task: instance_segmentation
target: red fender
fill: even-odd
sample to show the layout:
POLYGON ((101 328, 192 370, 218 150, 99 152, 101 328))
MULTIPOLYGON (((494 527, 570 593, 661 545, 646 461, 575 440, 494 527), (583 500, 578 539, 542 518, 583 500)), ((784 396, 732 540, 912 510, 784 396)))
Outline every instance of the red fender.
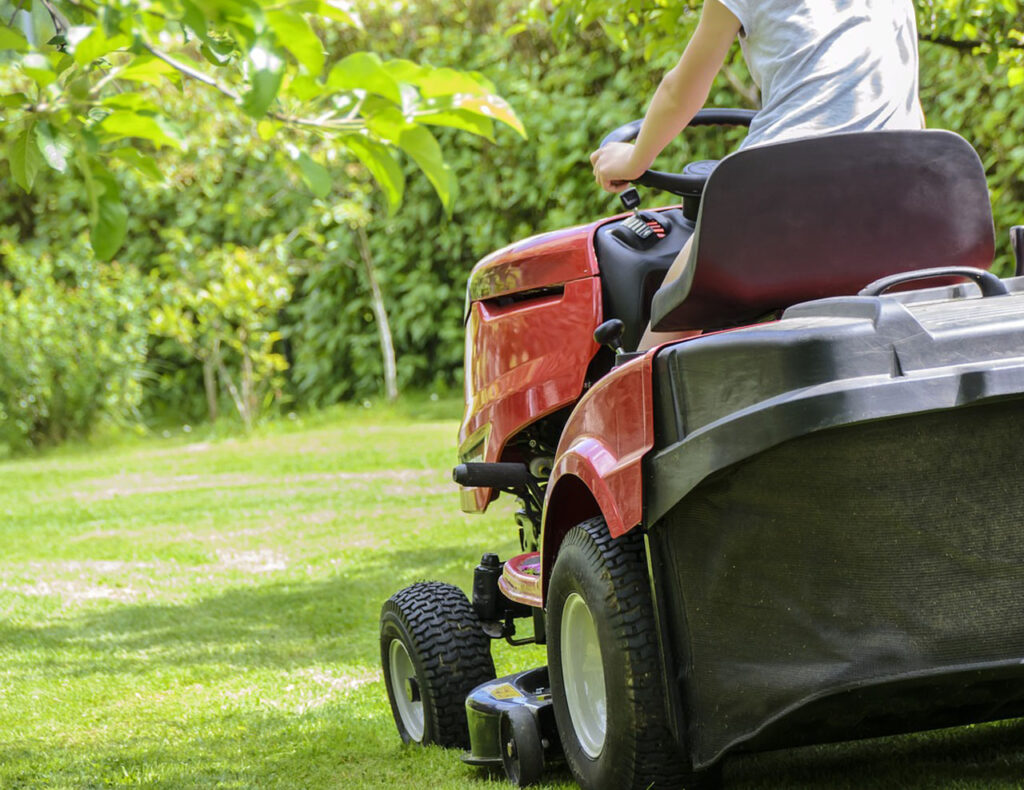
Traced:
POLYGON ((550 571, 562 539, 571 527, 592 516, 603 515, 613 538, 624 534, 641 523, 643 513, 642 458, 654 445, 653 416, 652 370, 654 350, 614 370, 598 382, 581 400, 567 422, 560 441, 545 501, 541 541, 541 571, 545 595, 550 571))

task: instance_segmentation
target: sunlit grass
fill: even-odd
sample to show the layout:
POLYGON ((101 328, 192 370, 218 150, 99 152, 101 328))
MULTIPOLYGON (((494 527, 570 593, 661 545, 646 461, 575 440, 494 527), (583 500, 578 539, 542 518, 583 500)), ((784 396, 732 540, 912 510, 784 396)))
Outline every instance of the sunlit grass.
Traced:
MULTIPOLYGON (((380 605, 394 590, 419 579, 442 579, 469 589, 473 567, 486 549, 511 554, 516 538, 505 502, 483 517, 462 515, 450 479, 456 423, 444 403, 397 410, 343 409, 323 417, 271 425, 248 439, 205 439, 182 433, 100 449, 79 447, 0 466, 0 787, 222 787, 227 788, 480 787, 492 780, 461 763, 454 751, 403 748, 394 729, 380 677, 377 626, 380 605)), ((1024 772, 1024 728, 1016 723, 736 759, 726 770, 735 788, 831 787, 1018 787, 1024 772)), ((542 652, 497 645, 495 651, 500 673, 543 662, 542 652)), ((564 769, 555 769, 553 786, 571 786, 564 769)))

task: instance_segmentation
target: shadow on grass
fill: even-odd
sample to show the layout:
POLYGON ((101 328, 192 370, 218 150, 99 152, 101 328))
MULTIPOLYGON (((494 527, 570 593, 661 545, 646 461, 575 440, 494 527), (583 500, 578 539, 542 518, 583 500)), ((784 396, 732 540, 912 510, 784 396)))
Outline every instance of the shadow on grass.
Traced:
MULTIPOLYGON (((428 573, 466 585, 474 547, 452 545, 419 550, 375 550, 357 570, 324 580, 305 582, 266 581, 182 605, 141 604, 118 606, 37 628, 0 623, 0 642, 15 664, 43 659, 48 676, 60 678, 119 675, 163 677, 186 670, 214 683, 239 671, 266 668, 287 673, 310 667, 349 664, 375 671, 378 663, 377 619, 382 602, 395 590, 428 573)), ((123 720, 110 729, 121 733, 87 743, 64 744, 60 757, 54 758, 54 742, 20 740, 0 745, 0 784, 9 787, 133 785, 160 788, 197 787, 482 787, 489 776, 461 765, 456 752, 400 746, 380 681, 372 681, 299 712, 248 706, 201 706, 181 721, 151 721, 138 728, 123 720)), ((727 789, 772 790, 784 788, 1019 788, 1024 771, 1024 723, 1015 722, 733 758, 726 766, 727 789)), ((570 781, 564 767, 556 767, 551 779, 563 787, 570 781)))
POLYGON ((473 548, 453 546, 439 548, 372 552, 356 570, 321 581, 272 581, 257 573, 252 586, 235 587, 220 594, 185 604, 142 603, 120 605, 49 625, 36 627, 0 622, 0 642, 9 650, 44 651, 53 670, 72 677, 96 673, 149 673, 164 663, 177 667, 192 664, 232 667, 274 667, 285 669, 327 662, 376 662, 378 620, 381 604, 397 589, 429 574, 464 584, 469 578, 468 563, 473 557, 473 548), (82 652, 95 656, 91 661, 82 652))
POLYGON ((298 716, 277 712, 238 714, 189 720, 190 732, 201 731, 200 735, 153 737, 133 736, 120 741, 110 739, 97 746, 62 748, 58 757, 52 744, 43 743, 0 746, 0 783, 5 789, 46 787, 107 788, 111 786, 142 786, 150 788, 361 788, 484 787, 499 777, 463 765, 456 750, 403 746, 390 723, 352 717, 345 705, 331 704, 298 716))

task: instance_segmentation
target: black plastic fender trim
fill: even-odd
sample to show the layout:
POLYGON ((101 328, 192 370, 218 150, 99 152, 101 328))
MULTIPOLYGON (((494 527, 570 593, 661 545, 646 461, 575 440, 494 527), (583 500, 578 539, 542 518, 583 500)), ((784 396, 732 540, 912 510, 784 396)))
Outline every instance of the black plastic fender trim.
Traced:
POLYGON ((1024 360, 1023 356, 1016 359, 955 366, 895 377, 879 375, 815 386, 798 393, 789 392, 762 402, 703 427, 651 456, 645 476, 645 525, 653 525, 709 475, 791 439, 814 432, 863 422, 957 408, 998 398, 1024 397, 1024 360))

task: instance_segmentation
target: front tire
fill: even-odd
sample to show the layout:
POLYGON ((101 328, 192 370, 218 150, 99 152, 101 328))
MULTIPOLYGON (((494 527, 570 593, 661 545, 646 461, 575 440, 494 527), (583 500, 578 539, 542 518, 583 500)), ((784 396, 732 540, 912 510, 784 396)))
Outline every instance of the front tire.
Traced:
POLYGON ((555 716, 565 756, 574 777, 585 790, 624 790, 628 788, 677 788, 693 778, 668 727, 659 651, 642 536, 635 532, 612 540, 603 518, 593 518, 571 529, 562 544, 553 569, 546 603, 549 618, 548 657, 555 716))
POLYGON ((512 707, 502 713, 499 728, 499 737, 502 750, 502 761, 507 780, 517 787, 526 787, 537 783, 543 774, 544 766, 544 753, 538 725, 532 713, 524 707, 512 707))
POLYGON ((380 641, 383 676, 396 725, 403 742, 469 748, 469 736, 465 710, 465 698, 476 686, 495 678, 495 672, 490 650, 490 642, 465 594, 459 588, 439 582, 420 582, 396 592, 383 606, 380 621, 380 641))

